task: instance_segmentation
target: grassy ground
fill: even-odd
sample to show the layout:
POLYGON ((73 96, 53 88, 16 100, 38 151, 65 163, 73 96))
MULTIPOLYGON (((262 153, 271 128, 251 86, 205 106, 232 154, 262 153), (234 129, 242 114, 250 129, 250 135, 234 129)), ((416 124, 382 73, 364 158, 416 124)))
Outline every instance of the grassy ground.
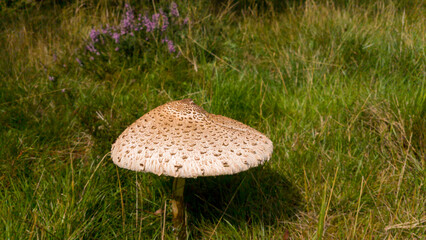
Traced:
MULTIPOLYGON (((111 144, 126 127, 146 112, 166 102, 189 97, 210 112, 239 120, 266 134, 274 143, 273 158, 262 167, 232 176, 190 179, 185 192, 190 239, 423 239, 426 233, 426 161, 425 9, 421 1, 378 1, 364 3, 331 1, 299 1, 256 3, 256 1, 230 2, 223 1, 192 3, 177 1, 181 15, 189 17, 190 23, 178 43, 182 56, 174 58, 156 45, 144 50, 144 54, 116 55, 81 66, 74 59, 87 53, 81 50, 93 26, 119 23, 124 7, 113 1, 70 1, 61 5, 53 1, 45 3, 1 5, 0 18, 0 232, 0 239, 149 239, 172 238, 170 198, 172 182, 170 178, 118 169, 112 162, 109 155, 111 144)), ((156 11, 159 6, 134 4, 134 8, 156 11)))

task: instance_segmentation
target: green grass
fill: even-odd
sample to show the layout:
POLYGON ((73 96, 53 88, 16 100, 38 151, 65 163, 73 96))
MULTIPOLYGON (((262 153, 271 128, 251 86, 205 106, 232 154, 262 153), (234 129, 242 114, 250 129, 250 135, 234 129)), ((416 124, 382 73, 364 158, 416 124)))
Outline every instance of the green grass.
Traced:
MULTIPOLYGON (((426 234, 426 137, 425 22, 423 1, 378 1, 362 3, 332 0, 262 4, 255 1, 228 4, 224 1, 190 3, 179 1, 180 12, 191 18, 190 28, 179 45, 183 56, 176 59, 157 51, 146 60, 112 58, 107 67, 94 72, 80 67, 74 59, 92 27, 119 22, 122 6, 111 1, 72 1, 59 5, 55 2, 3 6, 0 10, 0 201, 0 239, 150 239, 173 238, 170 201, 172 182, 170 178, 118 169, 109 156, 111 144, 128 125, 153 108, 166 102, 189 97, 208 111, 237 119, 265 133, 274 143, 274 153, 271 160, 262 167, 231 176, 189 179, 186 186, 185 199, 187 203, 189 237, 194 239, 422 239, 426 234), (48 80, 48 76, 55 76, 55 81, 48 80)), ((134 5, 139 9, 153 9, 152 5, 134 5)))

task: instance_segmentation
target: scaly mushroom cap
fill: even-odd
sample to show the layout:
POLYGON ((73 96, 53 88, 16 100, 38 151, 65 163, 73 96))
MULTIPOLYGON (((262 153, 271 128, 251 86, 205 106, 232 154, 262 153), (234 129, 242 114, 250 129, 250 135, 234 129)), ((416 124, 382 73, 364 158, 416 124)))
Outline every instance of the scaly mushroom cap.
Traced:
POLYGON ((114 163, 120 167, 136 171, 151 172, 158 175, 186 178, 195 178, 199 176, 212 176, 234 174, 262 164, 270 158, 273 150, 272 141, 256 130, 235 120, 222 116, 208 113, 190 99, 185 99, 167 103, 152 110, 140 118, 123 132, 112 146, 112 158, 114 163))

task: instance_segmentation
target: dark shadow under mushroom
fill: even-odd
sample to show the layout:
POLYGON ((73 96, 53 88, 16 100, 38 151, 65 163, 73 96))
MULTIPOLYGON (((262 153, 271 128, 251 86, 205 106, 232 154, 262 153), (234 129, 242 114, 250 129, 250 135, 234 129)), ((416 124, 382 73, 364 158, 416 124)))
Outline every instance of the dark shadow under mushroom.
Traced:
POLYGON ((189 179, 186 186, 186 190, 192 194, 186 194, 185 199, 189 221, 195 226, 190 229, 191 235, 195 240, 201 234, 198 230, 201 223, 196 219, 203 219, 203 221, 210 221, 212 225, 217 223, 221 217, 233 225, 239 227, 243 227, 256 225, 273 226, 277 224, 281 221, 286 221, 294 219, 298 212, 302 211, 303 199, 299 190, 288 179, 266 166, 252 169, 232 176, 222 176, 207 178, 199 178, 195 180, 189 179))

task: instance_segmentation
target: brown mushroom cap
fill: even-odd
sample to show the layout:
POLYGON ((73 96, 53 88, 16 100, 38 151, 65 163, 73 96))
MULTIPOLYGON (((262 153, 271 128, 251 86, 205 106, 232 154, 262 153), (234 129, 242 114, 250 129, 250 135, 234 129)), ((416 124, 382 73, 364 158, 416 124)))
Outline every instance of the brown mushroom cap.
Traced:
POLYGON ((120 167, 136 171, 151 172, 158 175, 186 178, 195 178, 199 176, 212 176, 234 174, 262 164, 270 159, 273 149, 272 141, 256 130, 238 121, 222 116, 208 113, 190 99, 186 99, 167 103, 156 108, 144 115, 131 125, 123 132, 112 146, 112 158, 114 163, 120 167))

